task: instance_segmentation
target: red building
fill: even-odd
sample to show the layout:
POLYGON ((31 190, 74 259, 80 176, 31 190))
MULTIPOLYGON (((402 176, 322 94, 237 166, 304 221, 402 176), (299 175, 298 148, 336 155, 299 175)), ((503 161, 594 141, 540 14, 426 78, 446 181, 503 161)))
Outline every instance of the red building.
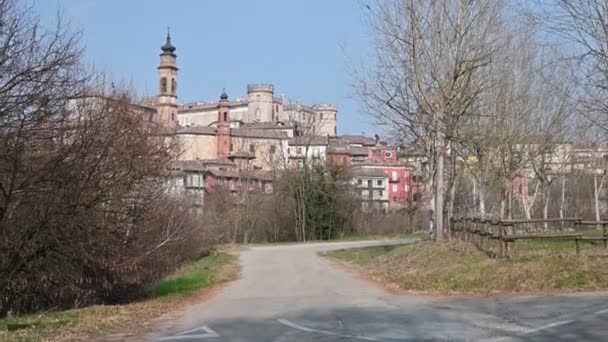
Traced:
POLYGON ((369 159, 377 160, 392 161, 397 161, 398 159, 397 147, 393 145, 388 145, 385 143, 380 143, 375 146, 369 149, 368 156, 369 159))

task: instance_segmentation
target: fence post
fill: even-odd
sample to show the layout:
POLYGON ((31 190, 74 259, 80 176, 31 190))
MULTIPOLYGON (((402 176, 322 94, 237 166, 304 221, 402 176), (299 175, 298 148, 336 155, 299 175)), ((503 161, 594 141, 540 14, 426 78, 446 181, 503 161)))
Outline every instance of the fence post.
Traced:
POLYGON ((503 257, 504 255, 504 241, 503 228, 502 221, 499 221, 499 257, 503 257))
POLYGON ((604 223, 602 228, 604 231, 602 233, 604 240, 604 249, 608 248, 608 241, 606 241, 606 238, 608 238, 608 236, 606 236, 606 223, 604 223))
POLYGON ((580 254, 580 250, 579 237, 576 237, 575 240, 576 255, 579 256, 580 254))

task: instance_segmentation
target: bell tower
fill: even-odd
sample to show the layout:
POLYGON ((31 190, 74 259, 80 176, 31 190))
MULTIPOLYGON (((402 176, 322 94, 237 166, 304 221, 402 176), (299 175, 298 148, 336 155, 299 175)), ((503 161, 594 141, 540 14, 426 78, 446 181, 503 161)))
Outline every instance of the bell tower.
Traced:
POLYGON ((226 157, 230 156, 230 147, 231 143, 230 128, 229 106, 228 96, 224 90, 221 95, 218 107, 217 134, 217 154, 219 158, 226 157))
POLYGON ((157 68, 159 72, 159 87, 157 107, 157 122, 164 126, 174 127, 178 125, 177 112, 178 107, 177 100, 177 76, 178 68, 176 62, 175 46, 172 45, 169 29, 168 31, 165 44, 161 47, 160 64, 157 68))

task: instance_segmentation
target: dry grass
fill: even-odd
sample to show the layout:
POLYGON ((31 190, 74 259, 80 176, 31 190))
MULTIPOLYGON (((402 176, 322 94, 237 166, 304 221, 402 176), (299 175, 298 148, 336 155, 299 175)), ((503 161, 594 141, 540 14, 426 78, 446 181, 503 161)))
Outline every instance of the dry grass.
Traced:
POLYGON ((239 271, 235 256, 228 255, 220 255, 203 258, 183 268, 167 280, 159 282, 158 286, 164 290, 156 293, 157 298, 124 305, 102 305, 65 311, 51 312, 46 312, 24 316, 0 319, 0 341, 61 341, 88 340, 114 332, 120 332, 128 330, 133 334, 145 332, 147 322, 179 308, 204 296, 210 286, 226 282, 236 278, 239 271), (190 279, 197 276, 205 281, 198 282, 195 287, 187 287, 183 288, 172 286, 175 282, 182 283, 181 279, 190 279))
POLYGON ((380 281, 396 285, 405 290, 436 294, 477 294, 522 293, 594 290, 608 289, 608 252, 596 246, 588 245, 584 248, 580 257, 576 257, 574 247, 565 242, 529 241, 520 245, 518 257, 514 259, 493 259, 470 244, 461 242, 440 243, 422 242, 411 245, 396 247, 380 247, 346 250, 331 252, 329 256, 358 266, 365 272, 380 281))

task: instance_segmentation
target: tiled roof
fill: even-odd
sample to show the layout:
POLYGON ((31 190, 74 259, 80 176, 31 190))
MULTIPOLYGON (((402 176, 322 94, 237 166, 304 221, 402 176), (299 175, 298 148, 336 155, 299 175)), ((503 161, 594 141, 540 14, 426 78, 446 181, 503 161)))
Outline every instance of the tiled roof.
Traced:
POLYGON ((368 156, 369 152, 368 148, 364 146, 360 147, 354 146, 350 146, 349 149, 349 154, 352 156, 368 156))
POLYGON ((374 138, 367 137, 362 135, 343 135, 331 139, 333 141, 340 144, 360 144, 366 146, 375 146, 376 142, 374 138))
POLYGON ((320 136, 314 135, 316 136, 298 136, 290 139, 289 141, 289 145, 292 146, 327 146, 329 142, 328 137, 326 136, 320 136))
POLYGON ((174 170, 195 171, 202 171, 206 170, 206 164, 201 160, 176 160, 171 162, 170 167, 170 168, 174 170))
POLYGON ((216 128, 212 127, 202 126, 187 126, 185 127, 180 127, 174 132, 177 134, 192 134, 211 135, 215 135, 216 131, 216 128))
POLYGON ((353 156, 368 156, 369 152, 369 147, 363 146, 351 146, 347 144, 338 143, 334 142, 330 142, 330 144, 327 150, 327 154, 345 154, 353 156))
POLYGON ((202 171, 206 170, 210 167, 224 166, 225 167, 235 167, 234 163, 227 159, 224 158, 220 159, 213 159, 179 160, 175 160, 170 163, 170 168, 175 170, 194 171, 202 171))
POLYGON ((353 167, 349 169, 349 174, 354 177, 363 177, 384 178, 388 178, 388 177, 381 168, 367 168, 357 167, 353 167))
POLYGON ((274 179, 272 173, 267 171, 255 170, 235 171, 237 170, 209 170, 208 172, 218 177, 230 178, 249 179, 267 180, 269 181, 274 179))
POLYGON ((230 130, 232 136, 245 137, 257 138, 280 139, 288 139, 289 137, 286 132, 276 130, 259 130, 251 128, 234 128, 230 130))
POLYGON ((357 165, 366 166, 376 166, 381 167, 385 166, 394 167, 409 167, 404 161, 396 160, 389 160, 375 159, 372 159, 368 160, 357 163, 357 165))
MULTIPOLYGON (((196 102, 194 103, 188 103, 180 105, 178 109, 178 113, 183 113, 194 112, 216 108, 220 102, 196 102)), ((245 99, 238 101, 229 101, 228 103, 229 107, 247 106, 249 101, 245 99)))
POLYGON ((243 123, 241 127, 251 129, 289 129, 294 128, 294 124, 288 123, 281 121, 273 121, 271 122, 261 122, 247 123, 243 123))

